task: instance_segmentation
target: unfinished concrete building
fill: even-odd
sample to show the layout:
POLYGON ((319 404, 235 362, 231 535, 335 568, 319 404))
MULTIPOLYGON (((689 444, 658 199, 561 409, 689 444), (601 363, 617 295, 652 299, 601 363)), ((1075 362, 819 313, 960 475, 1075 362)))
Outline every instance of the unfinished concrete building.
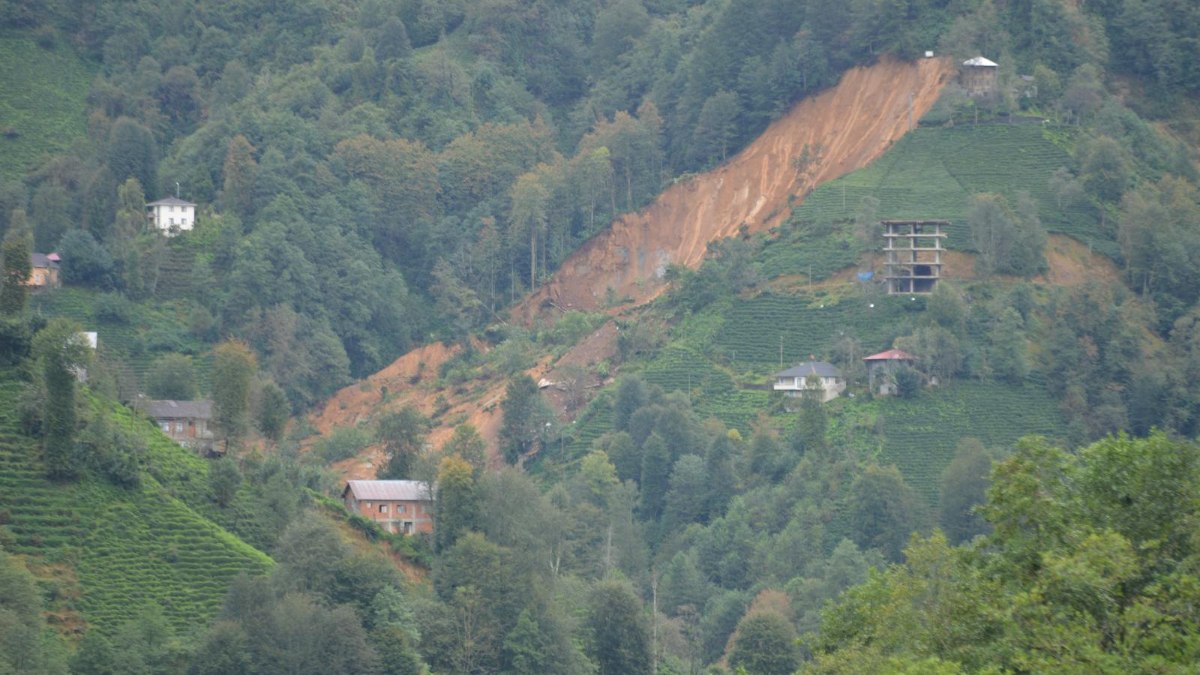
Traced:
POLYGON ((881 222, 885 241, 886 264, 884 277, 889 294, 927 294, 932 292, 942 275, 942 254, 945 249, 942 240, 947 236, 944 230, 950 222, 942 220, 890 220, 881 222))

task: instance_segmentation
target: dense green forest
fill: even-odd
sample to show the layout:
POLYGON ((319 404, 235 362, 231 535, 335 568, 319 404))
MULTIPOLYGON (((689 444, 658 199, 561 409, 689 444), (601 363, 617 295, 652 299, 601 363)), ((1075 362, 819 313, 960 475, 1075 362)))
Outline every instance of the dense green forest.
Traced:
POLYGON ((0 672, 393 673, 1187 672, 1197 658, 1194 538, 1200 422, 1200 198, 1193 155, 1200 10, 1184 0, 849 0, 619 0, 597 3, 520 0, 0 2, 0 238, 0 672), (671 291, 641 313, 621 315, 614 383, 592 398, 568 391, 574 424, 558 420, 526 372, 541 352, 561 352, 608 318, 577 313, 528 329, 503 323, 504 308, 543 281, 573 249, 620 214, 643 206, 675 177, 719 165, 798 99, 832 85, 847 68, 887 57, 915 59, 928 49, 960 58, 984 53, 1000 63, 1001 94, 979 101, 951 85, 920 127, 871 167, 816 189, 774 233, 715 242, 700 269, 670 268, 671 291), (474 335, 491 349, 464 348, 438 375, 452 387, 506 380, 500 450, 511 467, 486 471, 481 435, 466 424, 441 448, 424 447, 429 420, 411 407, 330 433, 303 454, 304 421, 284 422, 424 341, 468 342, 474 335), (879 219, 952 218, 951 249, 970 254, 974 273, 923 298, 884 297, 873 284, 829 282, 875 250, 879 219), (428 539, 390 535, 340 509, 327 465, 377 441, 386 447, 380 475, 437 480, 436 534, 428 539), (210 394, 229 458, 211 461, 182 452, 127 407, 141 393, 180 400, 210 394), (789 332, 788 359, 817 355, 843 368, 855 398, 785 402, 742 384, 772 373, 785 348, 766 323, 789 332), (175 193, 200 205, 196 231, 167 240, 145 229, 146 202, 175 193), (1080 241, 1096 270, 1080 284, 1046 283, 1050 234, 1080 241), (896 345, 917 358, 895 374, 896 398, 871 395, 861 357, 896 345), (30 298, 23 284, 31 250, 60 252, 66 288, 30 298), (86 320, 104 327, 104 348, 94 355, 75 338, 86 320), (254 433, 258 451, 237 450, 254 433))

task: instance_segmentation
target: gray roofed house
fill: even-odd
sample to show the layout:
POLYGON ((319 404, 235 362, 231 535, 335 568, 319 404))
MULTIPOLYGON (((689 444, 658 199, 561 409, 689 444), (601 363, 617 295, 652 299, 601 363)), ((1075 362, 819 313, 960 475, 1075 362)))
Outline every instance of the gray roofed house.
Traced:
POLYGON ((148 211, 147 216, 152 226, 167 236, 173 236, 178 233, 192 230, 195 223, 195 216, 196 204, 174 197, 168 197, 146 204, 148 211))
POLYGON ((846 386, 845 380, 839 370, 830 363, 817 361, 807 361, 796 365, 775 375, 773 390, 783 392, 789 396, 798 396, 809 390, 810 378, 814 378, 815 388, 821 391, 821 402, 826 402, 839 396, 846 386))
POLYGON ((342 494, 344 504, 351 512, 376 522, 389 532, 408 534, 433 532, 432 516, 434 499, 429 483, 415 480, 349 480, 342 494))
POLYGON ((151 400, 143 403, 141 407, 156 423, 165 434, 180 444, 197 449, 211 450, 213 438, 209 423, 212 418, 212 402, 208 400, 175 401, 171 400, 151 400))

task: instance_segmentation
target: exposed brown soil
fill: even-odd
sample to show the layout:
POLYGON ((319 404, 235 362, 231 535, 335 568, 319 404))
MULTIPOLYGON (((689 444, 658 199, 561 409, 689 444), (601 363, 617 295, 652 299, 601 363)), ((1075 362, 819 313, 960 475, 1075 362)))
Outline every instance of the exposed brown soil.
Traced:
MULTIPOLYGON (((549 282, 512 310, 514 318, 531 322, 551 303, 561 309, 595 310, 611 288, 616 297, 631 298, 634 306, 654 299, 665 287, 661 277, 668 264, 699 265, 711 241, 736 234, 742 228, 753 234, 776 225, 817 185, 863 167, 888 150, 930 107, 955 70, 950 60, 928 59, 912 64, 890 61, 849 71, 836 87, 800 103, 739 154, 711 172, 677 181, 644 210, 621 218, 569 257, 549 282), (814 159, 805 167, 796 165, 806 148, 814 159)), ((429 442, 439 448, 463 421, 472 424, 488 443, 491 463, 499 463, 496 451, 503 381, 475 382, 456 389, 435 388, 438 368, 455 352, 439 343, 415 349, 369 379, 339 391, 309 422, 324 435, 336 427, 365 422, 378 413, 411 404, 430 416, 441 405, 429 442)), ((612 357, 617 331, 611 321, 553 363, 545 358, 529 372, 535 379, 562 382, 566 366, 579 366, 591 372, 588 388, 601 384, 594 365, 612 357)), ((344 478, 373 478, 382 460, 381 449, 372 446, 353 459, 334 465, 344 478)), ((565 418, 566 396, 560 387, 545 390, 565 418)))
POLYGON ((849 71, 835 88, 805 100, 772 125, 746 149, 715 170, 675 183, 643 211, 622 217, 570 256, 551 280, 514 309, 514 315, 529 320, 550 303, 564 309, 596 309, 611 289, 615 296, 632 298, 635 305, 649 301, 663 290, 662 276, 668 264, 699 265, 710 242, 736 234, 742 226, 751 233, 768 229, 787 217, 793 205, 819 184, 868 165, 908 131, 911 120, 919 119, 935 102, 943 84, 954 74, 951 61, 930 58, 914 64, 886 62, 849 71), (808 167, 796 166, 806 147, 817 157, 808 167))
POLYGON ((1087 281, 1101 281, 1107 283, 1117 281, 1120 273, 1115 263, 1103 255, 1093 252, 1088 245, 1070 237, 1062 235, 1050 235, 1045 252, 1049 270, 1037 279, 1048 284, 1069 286, 1078 285, 1087 281))

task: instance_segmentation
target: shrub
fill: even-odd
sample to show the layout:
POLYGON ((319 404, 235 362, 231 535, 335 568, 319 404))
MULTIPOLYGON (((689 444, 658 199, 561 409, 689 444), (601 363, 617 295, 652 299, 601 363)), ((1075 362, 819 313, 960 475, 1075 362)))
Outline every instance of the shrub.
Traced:
POLYGON ((95 318, 100 321, 115 324, 128 324, 132 321, 133 309, 132 302, 120 293, 110 292, 97 296, 93 305, 93 310, 95 318))
POLYGON ((352 457, 372 442, 371 432, 362 427, 356 426, 354 427, 341 427, 334 430, 326 437, 317 442, 315 449, 316 453, 326 462, 335 462, 352 457))

